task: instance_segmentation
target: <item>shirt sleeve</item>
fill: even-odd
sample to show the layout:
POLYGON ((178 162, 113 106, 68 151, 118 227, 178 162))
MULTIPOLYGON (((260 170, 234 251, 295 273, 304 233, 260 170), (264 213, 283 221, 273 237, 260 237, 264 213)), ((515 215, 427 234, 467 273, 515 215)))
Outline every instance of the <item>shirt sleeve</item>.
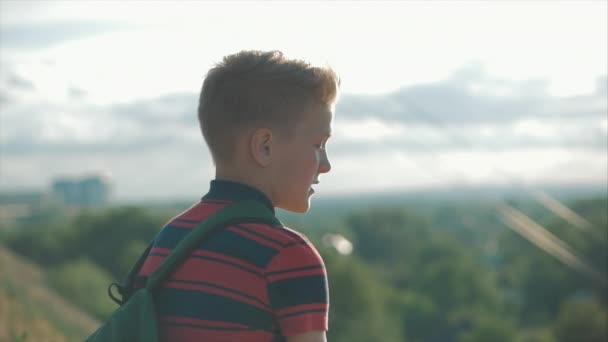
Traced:
POLYGON ((268 266, 266 274, 269 299, 274 313, 277 318, 281 332, 285 337, 312 331, 328 331, 329 292, 325 266, 321 257, 315 248, 306 238, 299 241, 287 244, 273 259, 268 266))

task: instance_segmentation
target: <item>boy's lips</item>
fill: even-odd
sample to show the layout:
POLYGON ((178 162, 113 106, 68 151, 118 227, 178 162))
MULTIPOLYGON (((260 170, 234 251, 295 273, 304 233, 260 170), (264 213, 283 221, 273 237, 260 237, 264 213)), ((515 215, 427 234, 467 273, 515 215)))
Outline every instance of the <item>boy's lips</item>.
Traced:
POLYGON ((313 189, 312 185, 320 184, 319 183, 317 180, 315 183, 314 181, 311 185, 310 190, 309 188, 309 193, 311 193, 311 194, 315 192, 314 187, 313 189))

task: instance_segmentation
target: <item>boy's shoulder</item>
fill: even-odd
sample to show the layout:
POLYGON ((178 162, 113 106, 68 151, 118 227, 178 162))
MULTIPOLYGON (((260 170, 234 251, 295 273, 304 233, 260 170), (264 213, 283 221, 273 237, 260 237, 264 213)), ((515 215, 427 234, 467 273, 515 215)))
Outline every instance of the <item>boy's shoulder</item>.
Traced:
POLYGON ((272 226, 277 232, 277 234, 281 234, 283 236, 287 239, 291 240, 294 242, 309 242, 309 241, 306 235, 296 230, 286 226, 284 224, 272 226))
MULTIPOLYGON (((260 253, 266 256, 265 261, 258 264, 258 266, 266 269, 271 275, 275 270, 281 274, 287 269, 306 267, 317 265, 322 268, 324 264, 323 259, 314 245, 305 234, 283 224, 275 224, 244 221, 236 224, 232 224, 224 228, 223 233, 219 234, 218 238, 223 241, 221 251, 227 251, 235 255, 249 259, 256 260, 260 257, 260 253), (236 252, 232 251, 237 246, 247 246, 246 251, 236 252)), ((169 224, 170 226, 190 223, 192 228, 214 212, 231 203, 229 202, 204 201, 193 206, 173 219, 174 224, 169 224)))
MULTIPOLYGON (((312 244, 306 235, 281 223, 280 225, 275 224, 244 221, 234 225, 234 228, 273 240, 283 247, 295 244, 312 244)), ((226 200, 204 200, 193 205, 188 209, 173 218, 169 223, 190 222, 193 224, 200 223, 216 211, 235 202, 226 200)))

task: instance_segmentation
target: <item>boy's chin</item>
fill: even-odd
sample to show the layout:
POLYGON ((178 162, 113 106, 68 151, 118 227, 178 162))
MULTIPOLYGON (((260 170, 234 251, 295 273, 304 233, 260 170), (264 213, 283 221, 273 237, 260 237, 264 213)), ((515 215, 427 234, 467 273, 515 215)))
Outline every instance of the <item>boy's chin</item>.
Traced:
POLYGON ((279 205, 278 207, 284 210, 296 213, 305 213, 309 210, 310 206, 310 204, 308 200, 307 200, 300 203, 295 203, 283 205, 279 205))

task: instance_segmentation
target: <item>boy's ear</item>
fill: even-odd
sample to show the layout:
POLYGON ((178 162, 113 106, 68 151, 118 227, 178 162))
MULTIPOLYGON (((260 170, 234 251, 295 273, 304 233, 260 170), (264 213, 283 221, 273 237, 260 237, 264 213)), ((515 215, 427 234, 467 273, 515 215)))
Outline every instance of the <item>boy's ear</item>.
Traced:
POLYGON ((265 167, 269 165, 271 161, 272 153, 273 135, 271 130, 266 128, 262 128, 254 131, 251 137, 249 146, 251 155, 254 161, 260 166, 265 167))

